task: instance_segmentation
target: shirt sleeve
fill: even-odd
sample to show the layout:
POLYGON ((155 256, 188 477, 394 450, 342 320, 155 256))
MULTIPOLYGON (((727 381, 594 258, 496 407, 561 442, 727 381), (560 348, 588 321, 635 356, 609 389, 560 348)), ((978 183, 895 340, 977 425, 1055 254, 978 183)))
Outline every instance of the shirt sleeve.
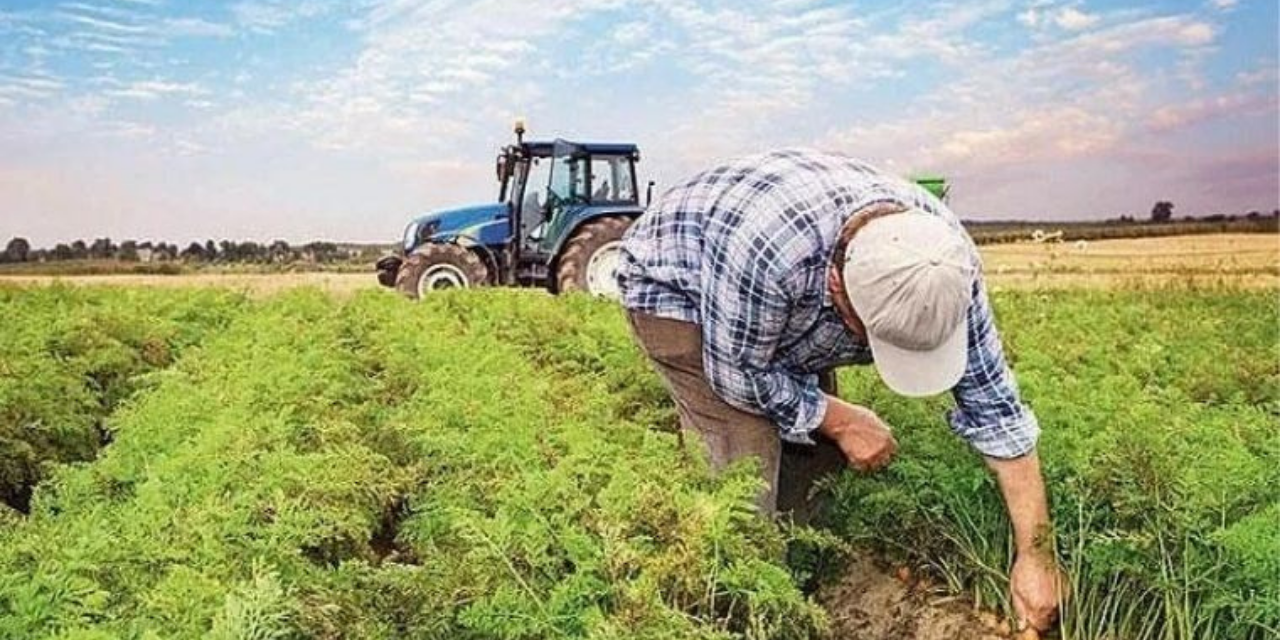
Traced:
POLYGON ((980 278, 975 285, 968 317, 969 348, 967 369, 953 391, 957 406, 950 416, 952 430, 985 456, 1004 459, 1016 458, 1028 453, 1037 445, 1039 426, 1035 415, 1021 400, 1015 379, 1007 364, 1000 339, 994 323, 993 311, 980 278))
POLYGON ((718 267, 704 272, 701 308, 703 339, 703 364, 709 385, 718 396, 735 408, 766 417, 776 425, 782 439, 812 445, 812 432, 817 429, 826 411, 827 398, 820 390, 817 375, 798 373, 774 364, 774 357, 790 314, 791 303, 786 284, 780 281, 778 264, 786 262, 782 255, 789 247, 758 234, 754 240, 729 250, 729 259, 719 261, 718 267))

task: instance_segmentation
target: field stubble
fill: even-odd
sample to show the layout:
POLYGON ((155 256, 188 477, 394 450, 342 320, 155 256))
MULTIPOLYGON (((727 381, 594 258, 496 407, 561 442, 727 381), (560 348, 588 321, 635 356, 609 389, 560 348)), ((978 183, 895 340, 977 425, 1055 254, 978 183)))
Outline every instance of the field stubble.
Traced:
MULTIPOLYGON (((1280 234, 1209 234, 1199 235, 1076 242, 1025 242, 982 246, 986 275, 992 288, 1029 289, 1093 288, 1176 285, 1280 289, 1280 234)), ((213 286, 245 291, 258 297, 297 287, 315 287, 332 294, 347 295, 377 286, 371 270, 367 273, 306 272, 288 273, 196 273, 173 275, 148 274, 90 275, 0 275, 0 284, 47 284, 55 282, 97 286, 200 287, 213 286)))

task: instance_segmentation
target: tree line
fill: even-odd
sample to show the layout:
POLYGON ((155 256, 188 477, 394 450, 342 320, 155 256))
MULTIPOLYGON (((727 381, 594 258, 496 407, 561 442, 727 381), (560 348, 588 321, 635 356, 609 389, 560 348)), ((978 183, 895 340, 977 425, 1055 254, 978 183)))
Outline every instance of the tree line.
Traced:
POLYGON ((365 257, 367 253, 377 254, 377 248, 354 248, 327 241, 316 241, 294 246, 283 240, 261 243, 251 241, 237 242, 231 240, 192 242, 184 248, 175 243, 128 240, 117 243, 109 238, 99 238, 88 242, 79 239, 69 243, 59 243, 50 248, 34 248, 25 237, 13 237, 0 255, 0 262, 11 263, 81 260, 113 260, 129 262, 252 263, 268 264, 297 262, 330 263, 365 257))

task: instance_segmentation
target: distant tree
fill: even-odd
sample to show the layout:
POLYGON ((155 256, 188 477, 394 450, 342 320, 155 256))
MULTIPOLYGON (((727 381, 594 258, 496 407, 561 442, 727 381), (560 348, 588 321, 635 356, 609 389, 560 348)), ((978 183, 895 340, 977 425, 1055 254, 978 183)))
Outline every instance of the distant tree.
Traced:
POLYGON ((275 240, 269 246, 268 253, 271 262, 285 262, 290 259, 292 252, 290 245, 285 240, 275 240))
POLYGON ((206 257, 205 247, 201 244, 197 242, 192 242, 187 248, 182 251, 180 255, 184 260, 200 262, 204 261, 206 257))
POLYGON ((1173 214, 1174 204, 1169 201, 1159 201, 1155 203, 1151 212, 1151 222, 1166 222, 1172 219, 1173 214))
POLYGON ((311 261, 321 263, 333 262, 341 257, 337 245, 331 242, 327 242, 316 241, 307 244, 302 247, 305 256, 311 261))
POLYGON ((138 252, 138 243, 134 240, 127 240, 121 242, 116 253, 116 257, 121 260, 128 261, 136 261, 139 259, 138 252))
POLYGON ((88 248, 89 257, 95 259, 108 259, 114 257, 116 247, 110 238, 97 238, 88 248))
POLYGON ((205 242, 204 249, 205 258, 210 261, 216 260, 218 256, 218 251, 216 243, 211 238, 205 242))
POLYGON ((71 243, 70 248, 72 255, 72 259, 86 259, 88 256, 88 248, 83 240, 76 240, 71 243))
POLYGON ((238 256, 241 262, 257 262, 265 259, 267 254, 265 247, 253 241, 247 241, 239 244, 238 249, 238 256))
POLYGON ((72 247, 64 243, 57 243, 52 251, 52 258, 55 260, 69 260, 75 257, 72 247))
POLYGON ((27 262, 31 248, 28 240, 21 237, 15 237, 9 241, 4 252, 1 257, 6 262, 27 262))

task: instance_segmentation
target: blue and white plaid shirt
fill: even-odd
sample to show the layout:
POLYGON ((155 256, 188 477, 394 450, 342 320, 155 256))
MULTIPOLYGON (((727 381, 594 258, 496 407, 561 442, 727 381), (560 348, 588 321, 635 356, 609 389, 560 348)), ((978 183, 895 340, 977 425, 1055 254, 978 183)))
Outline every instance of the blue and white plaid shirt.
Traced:
MULTIPOLYGON (((666 192, 629 230, 624 241, 618 275, 625 308, 702 326, 704 367, 710 387, 731 406, 772 419, 785 440, 809 444, 826 411, 826 396, 820 392, 816 373, 835 366, 872 363, 871 351, 845 325, 831 303, 826 275, 841 228, 855 211, 878 202, 895 203, 936 214, 963 231, 958 219, 945 205, 921 188, 845 156, 805 150, 789 150, 747 157, 702 173, 666 192)), ((984 288, 978 280, 969 313, 968 369, 952 391, 958 405, 949 418, 953 430, 984 455, 1005 459, 1024 455, 1036 445, 1039 429, 1034 414, 1021 402, 1015 380, 1007 365, 984 288)))

